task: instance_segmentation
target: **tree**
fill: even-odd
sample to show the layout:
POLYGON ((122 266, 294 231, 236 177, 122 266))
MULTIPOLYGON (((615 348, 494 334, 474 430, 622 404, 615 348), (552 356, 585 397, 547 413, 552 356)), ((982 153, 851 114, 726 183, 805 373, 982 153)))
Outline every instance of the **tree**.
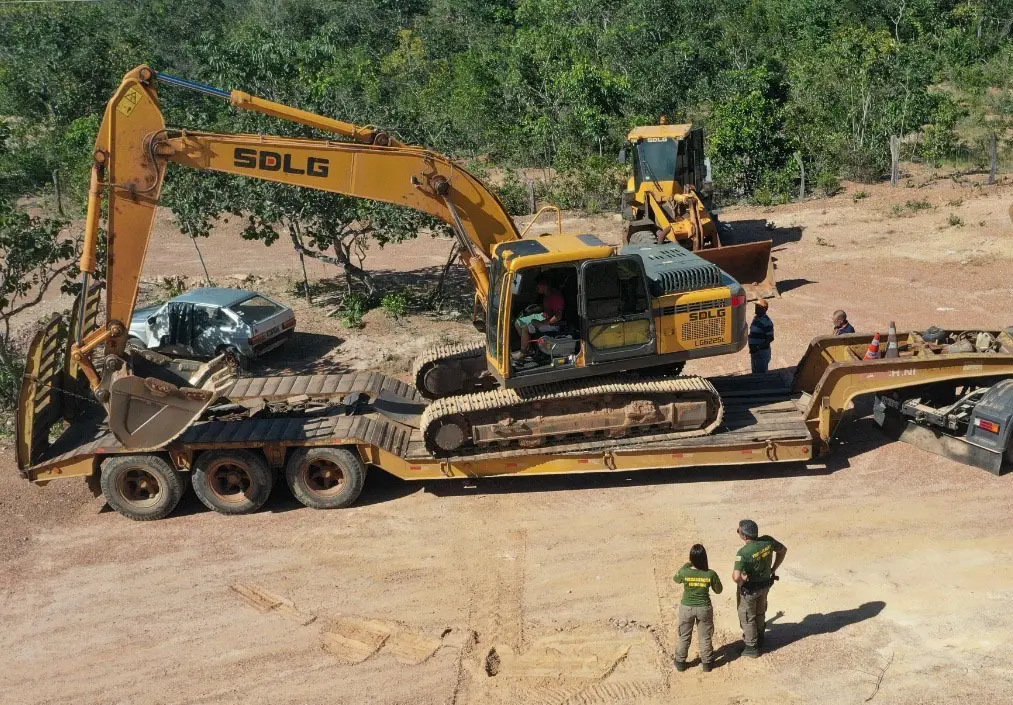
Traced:
POLYGON ((20 379, 21 362, 11 340, 11 326, 13 318, 38 304, 52 285, 59 283, 68 291, 73 285, 72 279, 76 272, 77 242, 65 234, 66 222, 29 215, 9 202, 0 200, 0 405, 7 409, 16 401, 20 379))

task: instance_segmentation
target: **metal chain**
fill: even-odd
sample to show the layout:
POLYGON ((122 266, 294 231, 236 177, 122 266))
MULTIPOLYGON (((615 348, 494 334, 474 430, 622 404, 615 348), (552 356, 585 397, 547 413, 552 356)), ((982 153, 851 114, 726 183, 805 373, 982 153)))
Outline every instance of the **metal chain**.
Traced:
POLYGON ((104 409, 102 404, 92 397, 86 397, 52 385, 47 383, 32 375, 25 375, 25 378, 32 380, 37 384, 46 388, 94 405, 104 409))

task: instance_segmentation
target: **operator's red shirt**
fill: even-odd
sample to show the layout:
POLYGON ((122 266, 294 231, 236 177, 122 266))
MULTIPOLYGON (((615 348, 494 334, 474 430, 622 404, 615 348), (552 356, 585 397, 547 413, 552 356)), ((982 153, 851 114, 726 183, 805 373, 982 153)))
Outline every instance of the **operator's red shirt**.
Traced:
POLYGON ((557 323, 561 321, 563 317, 565 308, 565 301, 563 295, 556 291, 550 290, 545 294, 543 301, 543 314, 546 320, 555 318, 557 323))

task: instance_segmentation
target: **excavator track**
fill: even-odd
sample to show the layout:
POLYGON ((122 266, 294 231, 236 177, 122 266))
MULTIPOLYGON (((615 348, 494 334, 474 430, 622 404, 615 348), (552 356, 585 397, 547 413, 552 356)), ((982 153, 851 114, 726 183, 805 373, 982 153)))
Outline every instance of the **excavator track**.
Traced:
POLYGON ((434 400, 458 394, 463 394, 494 389, 498 382, 488 372, 485 359, 485 347, 481 344, 469 344, 465 343, 433 347, 422 352, 416 359, 413 365, 412 372, 416 390, 425 398, 434 400))
POLYGON ((470 455, 515 448, 532 448, 586 439, 589 444, 599 446, 603 439, 653 441, 708 435, 719 427, 723 419, 723 407, 719 394, 708 380, 699 377, 655 378, 644 379, 624 374, 588 382, 584 381, 539 385, 521 389, 501 389, 440 399, 428 406, 422 415, 420 424, 427 451, 441 457, 470 455))

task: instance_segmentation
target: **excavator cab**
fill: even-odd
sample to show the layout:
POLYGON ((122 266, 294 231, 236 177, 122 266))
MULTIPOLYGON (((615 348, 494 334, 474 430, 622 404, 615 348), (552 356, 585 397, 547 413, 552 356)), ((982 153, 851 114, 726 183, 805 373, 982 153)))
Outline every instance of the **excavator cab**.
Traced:
POLYGON ((750 299, 777 296, 770 241, 728 245, 722 242, 719 227, 711 205, 712 185, 710 161, 704 156, 704 131, 689 124, 670 125, 663 122, 659 125, 637 127, 628 134, 628 145, 620 154, 620 162, 632 161, 632 172, 623 196, 622 216, 630 222, 625 239, 628 244, 648 244, 674 242, 719 266, 745 287, 750 299))
POLYGON ((628 246, 619 253, 593 235, 560 235, 500 244, 495 248, 490 268, 490 292, 486 326, 488 367, 500 386, 514 388, 645 368, 681 369, 686 360, 738 351, 745 343, 745 294, 741 286, 717 267, 676 245, 628 246), (530 349, 521 350, 521 319, 543 301, 536 284, 541 280, 564 299, 563 318, 554 326, 532 330, 530 349))

